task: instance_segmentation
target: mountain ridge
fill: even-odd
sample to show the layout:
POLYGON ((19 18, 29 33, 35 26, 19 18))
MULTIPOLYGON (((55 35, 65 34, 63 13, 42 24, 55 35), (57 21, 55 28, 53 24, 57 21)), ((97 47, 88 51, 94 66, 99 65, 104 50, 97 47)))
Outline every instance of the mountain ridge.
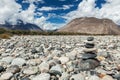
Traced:
POLYGON ((81 17, 83 18, 78 18, 74 19, 71 21, 66 25, 58 30, 58 32, 72 32, 81 33, 84 34, 82 33, 89 34, 120 34, 120 27, 117 26, 112 20, 108 19, 100 19, 93 17, 81 17))
POLYGON ((25 23, 21 20, 18 20, 16 25, 12 25, 11 23, 7 22, 4 23, 6 24, 0 24, 0 28, 2 28, 10 30, 23 30, 36 31, 43 31, 40 27, 34 24, 30 23, 25 23))

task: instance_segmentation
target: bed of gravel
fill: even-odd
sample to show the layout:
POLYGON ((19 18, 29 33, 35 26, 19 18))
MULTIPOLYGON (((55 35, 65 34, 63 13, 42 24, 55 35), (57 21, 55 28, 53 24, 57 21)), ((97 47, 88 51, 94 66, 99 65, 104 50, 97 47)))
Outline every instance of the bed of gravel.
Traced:
POLYGON ((93 37, 85 36, 14 36, 10 38, 12 39, 0 39, 0 80, 120 80, 120 36, 91 36, 93 37), (90 54, 92 53, 86 55, 86 51, 90 50, 93 45, 94 42, 94 54, 90 54), (86 46, 87 39, 88 40, 94 38, 94 41, 89 41, 93 44, 89 46, 86 46))

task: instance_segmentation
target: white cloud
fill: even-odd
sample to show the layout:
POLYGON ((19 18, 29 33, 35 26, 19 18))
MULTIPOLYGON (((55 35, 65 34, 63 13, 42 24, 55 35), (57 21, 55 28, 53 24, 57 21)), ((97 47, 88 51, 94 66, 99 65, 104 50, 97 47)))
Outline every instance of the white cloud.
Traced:
POLYGON ((37 10, 42 11, 47 11, 60 10, 66 10, 71 8, 72 7, 74 6, 72 5, 63 5, 63 7, 42 7, 37 10))
POLYGON ((30 3, 37 2, 35 3, 39 2, 44 3, 44 1, 42 0, 23 0, 22 3, 30 3))
POLYGON ((5 22, 6 21, 11 22, 13 25, 16 24, 18 19, 20 19, 25 23, 33 23, 41 27, 43 25, 44 25, 47 18, 43 17, 42 15, 42 13, 35 13, 36 6, 32 3, 30 5, 28 9, 24 10, 21 9, 21 5, 15 2, 15 0, 1 0, 0 7, 0 24, 4 24, 5 22), (36 18, 34 17, 35 15, 42 16, 42 17, 36 18))
POLYGON ((21 5, 18 4, 14 1, 16 0, 1 0, 0 3, 0 23, 3 23, 4 25, 5 21, 9 21, 7 20, 12 21, 13 21, 14 24, 15 22, 15 20, 13 20, 17 17, 17 13, 21 10, 21 5))
POLYGON ((102 9, 101 7, 100 9, 95 7, 96 3, 94 2, 97 0, 83 0, 79 5, 77 10, 72 11, 65 16, 63 17, 69 20, 67 21, 69 21, 75 18, 82 17, 92 17, 103 18, 107 18, 112 19, 115 23, 120 24, 120 7, 119 3, 120 5, 120 0, 106 0, 106 3, 102 5, 102 9))
POLYGON ((21 15, 20 18, 22 20, 26 23, 32 23, 37 25, 41 27, 42 28, 44 28, 44 25, 47 24, 46 19, 47 21, 47 17, 42 16, 42 14, 43 13, 35 13, 35 10, 36 8, 34 4, 30 4, 29 8, 27 10, 23 11, 20 13, 19 14, 21 15), (34 18, 34 17, 36 14, 40 16, 42 17, 37 18, 34 18))
POLYGON ((19 14, 19 18, 25 22, 26 24, 26 22, 29 23, 27 22, 32 23, 34 22, 34 17, 35 13, 34 12, 36 8, 34 4, 30 4, 29 8, 26 10, 21 11, 19 14))
POLYGON ((45 24, 46 24, 46 22, 47 18, 43 16, 39 18, 37 18, 34 20, 34 24, 38 25, 39 26, 43 29, 45 24))
POLYGON ((95 0, 84 0, 78 5, 78 9, 73 11, 72 11, 65 16, 66 19, 68 19, 68 21, 72 20, 72 19, 80 17, 83 17, 88 16, 86 17, 94 16, 95 15, 97 10, 99 9, 95 8, 95 0))
POLYGON ((43 30, 54 30, 64 26, 66 24, 60 24, 47 22, 43 25, 43 30))
POLYGON ((69 9, 75 5, 63 5, 63 8, 61 9, 65 10, 69 9))
POLYGON ((56 10, 56 8, 50 7, 42 7, 37 10, 42 11, 47 11, 56 10))

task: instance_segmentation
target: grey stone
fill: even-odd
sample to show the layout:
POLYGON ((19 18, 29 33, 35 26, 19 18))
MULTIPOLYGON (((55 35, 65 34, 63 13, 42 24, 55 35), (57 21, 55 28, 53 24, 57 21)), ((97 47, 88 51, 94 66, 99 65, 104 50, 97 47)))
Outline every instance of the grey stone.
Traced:
POLYGON ((21 80, 31 80, 27 77, 23 78, 19 79, 21 80))
POLYGON ((50 70, 49 73, 51 75, 57 76, 57 75, 61 76, 62 74, 62 73, 56 70, 50 70))
POLYGON ((34 47, 31 51, 31 53, 36 54, 34 53, 38 53, 38 52, 34 47))
POLYGON ((62 73, 62 69, 60 65, 56 64, 58 65, 56 65, 50 68, 52 69, 49 70, 60 71, 58 72, 62 73))
POLYGON ((0 66, 0 73, 4 71, 6 69, 2 66, 0 66))
POLYGON ((21 66, 25 64, 27 62, 22 58, 17 58, 13 59, 13 60, 11 64, 12 65, 16 65, 21 66))
POLYGON ((5 57, 1 59, 2 62, 6 62, 6 63, 10 64, 14 58, 15 57, 5 57))
POLYGON ((18 65, 14 65, 10 66, 7 70, 9 72, 13 73, 14 74, 20 72, 21 69, 20 69, 18 65))
POLYGON ((95 44, 93 43, 86 43, 85 46, 87 48, 94 48, 95 44))
POLYGON ((89 37, 88 36, 87 41, 93 41, 94 39, 94 37, 89 37))
POLYGON ((78 66, 82 72, 83 71, 85 70, 86 71, 87 70, 94 69, 100 65, 100 62, 98 60, 94 59, 89 59, 85 60, 82 60, 78 66))
POLYGON ((91 53, 85 53, 87 54, 82 54, 81 59, 92 59, 96 57, 98 55, 91 53))
POLYGON ((57 75, 61 76, 62 72, 62 69, 60 65, 55 65, 57 66, 53 66, 50 70, 49 73, 52 75, 57 75))
POLYGON ((118 74, 112 75, 115 79, 120 80, 120 73, 118 74))

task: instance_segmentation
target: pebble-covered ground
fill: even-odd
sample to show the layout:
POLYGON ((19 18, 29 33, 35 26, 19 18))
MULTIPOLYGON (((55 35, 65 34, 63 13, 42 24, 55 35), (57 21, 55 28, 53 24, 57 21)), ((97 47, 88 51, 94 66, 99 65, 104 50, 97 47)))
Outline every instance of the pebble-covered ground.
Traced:
POLYGON ((13 36, 15 37, 11 37, 11 39, 0 39, 0 80, 120 80, 120 36, 93 36, 93 38, 86 36, 13 36), (94 38, 93 42, 91 39, 93 39, 94 38), (88 43, 88 44, 85 43, 89 42, 88 43))

